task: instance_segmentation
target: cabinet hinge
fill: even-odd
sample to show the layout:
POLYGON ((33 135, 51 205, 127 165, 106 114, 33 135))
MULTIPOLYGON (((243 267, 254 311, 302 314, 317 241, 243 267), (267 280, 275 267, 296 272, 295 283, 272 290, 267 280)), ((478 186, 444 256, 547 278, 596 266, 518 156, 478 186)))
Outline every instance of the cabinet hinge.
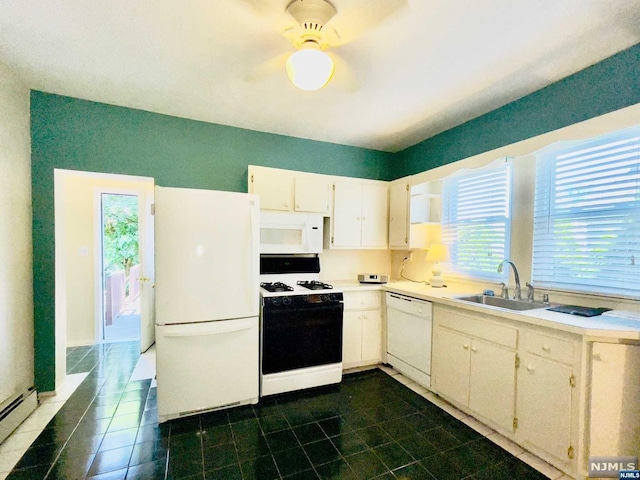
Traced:
POLYGON ((569 382, 570 386, 572 387, 576 387, 576 379, 575 375, 572 374, 570 377, 569 382))
POLYGON ((571 445, 570 447, 569 445, 567 453, 568 458, 573 459, 574 457, 574 449, 571 445))
POLYGON ((253 183, 254 181, 254 174, 251 174, 250 178, 250 182, 253 183))
POLYGON ((516 369, 520 367, 520 358, 516 353, 515 360, 515 367, 516 369))
POLYGON ((335 184, 332 185, 332 189, 335 193, 335 184))
POLYGON ((518 428, 518 419, 519 418, 515 417, 513 419, 513 428, 514 430, 518 428))
POLYGON ((409 184, 406 184, 406 191, 409 191, 410 189, 410 188, 409 184))
POLYGON ((151 204, 150 207, 150 213, 153 217, 155 214, 155 204, 151 204))
POLYGON ((405 236, 404 243, 407 244, 408 244, 408 238, 409 237, 405 236))
POLYGON ((331 240, 331 244, 334 244, 334 238, 332 235, 331 240))

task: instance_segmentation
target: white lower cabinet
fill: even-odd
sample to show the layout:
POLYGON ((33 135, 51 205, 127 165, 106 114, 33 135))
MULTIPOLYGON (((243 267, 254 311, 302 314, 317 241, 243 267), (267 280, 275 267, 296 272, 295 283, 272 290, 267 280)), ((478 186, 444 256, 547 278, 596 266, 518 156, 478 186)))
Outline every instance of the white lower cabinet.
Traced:
POLYGON ((362 291, 358 292, 344 292, 345 309, 343 320, 343 369, 380 363, 382 359, 381 355, 382 349, 381 341, 382 335, 382 323, 380 291, 362 291))
POLYGON ((634 440, 637 448, 640 431, 640 411, 639 407, 623 407, 622 392, 629 389, 630 382, 625 379, 623 389, 620 371, 629 367, 625 364, 635 353, 635 390, 630 394, 640 399, 640 346, 593 344, 593 365, 585 365, 582 351, 588 343, 581 336, 526 324, 466 309, 435 305, 432 385, 436 393, 562 471, 576 478, 585 479, 588 455, 636 455, 628 452, 634 440), (591 425, 591 437, 588 441, 580 432, 583 424, 591 425), (628 412, 635 408, 634 412, 622 421, 618 420, 624 409, 628 412), (591 392, 583 384, 591 374, 591 392), (619 450, 613 447, 625 441, 627 446, 619 450), (591 416, 585 406, 591 404, 591 416))
POLYGON ((518 375, 517 392, 518 390, 517 402, 518 436, 525 446, 532 447, 542 450, 563 463, 568 463, 571 444, 572 397, 573 391, 571 380, 573 372, 571 367, 526 352, 521 358, 521 367, 518 375))
POLYGON ((589 386, 590 402, 590 427, 589 438, 591 449, 590 454, 596 456, 633 456, 640 455, 640 345, 594 342, 589 360, 591 371, 591 381, 589 386))
POLYGON ((576 456, 578 399, 577 395, 579 363, 579 337, 564 337, 546 331, 542 332, 530 327, 523 327, 521 331, 520 354, 520 364, 517 387, 517 413, 518 424, 517 437, 523 446, 535 451, 549 461, 558 462, 563 465, 569 465, 576 456))
POLYGON ((506 430, 513 430, 514 425, 516 362, 516 353, 512 350, 481 340, 473 339, 471 343, 471 352, 469 394, 469 408, 506 430))
MULTIPOLYGON (((488 333, 492 340, 503 340, 503 335, 492 336, 492 331, 496 330, 496 325, 472 318, 465 314, 452 311, 448 311, 445 318, 435 316, 435 328, 432 383, 437 393, 462 407, 466 407, 474 412, 481 418, 512 432, 514 423, 516 363, 516 351, 511 347, 502 345, 472 336, 475 331, 479 334, 488 333)), ((506 332, 508 340, 510 332, 506 332)))

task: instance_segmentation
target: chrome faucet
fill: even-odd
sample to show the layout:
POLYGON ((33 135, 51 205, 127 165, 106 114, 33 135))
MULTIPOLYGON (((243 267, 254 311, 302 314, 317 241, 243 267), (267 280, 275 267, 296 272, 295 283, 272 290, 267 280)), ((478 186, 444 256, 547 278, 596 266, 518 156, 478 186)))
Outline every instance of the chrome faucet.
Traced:
POLYGON ((509 260, 503 260, 498 267, 498 273, 502 273, 503 269, 503 264, 508 263, 512 268, 514 273, 515 283, 515 293, 513 298, 518 300, 522 300, 521 292, 521 288, 519 274, 516 267, 514 263, 509 260))

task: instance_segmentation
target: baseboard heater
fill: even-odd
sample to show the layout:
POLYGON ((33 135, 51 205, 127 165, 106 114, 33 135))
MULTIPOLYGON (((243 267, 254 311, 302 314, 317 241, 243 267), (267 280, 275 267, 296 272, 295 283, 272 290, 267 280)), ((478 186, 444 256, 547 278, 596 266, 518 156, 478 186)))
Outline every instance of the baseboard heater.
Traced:
POLYGON ((37 408, 37 393, 33 387, 18 395, 13 400, 9 401, 6 405, 0 412, 0 444, 37 408))

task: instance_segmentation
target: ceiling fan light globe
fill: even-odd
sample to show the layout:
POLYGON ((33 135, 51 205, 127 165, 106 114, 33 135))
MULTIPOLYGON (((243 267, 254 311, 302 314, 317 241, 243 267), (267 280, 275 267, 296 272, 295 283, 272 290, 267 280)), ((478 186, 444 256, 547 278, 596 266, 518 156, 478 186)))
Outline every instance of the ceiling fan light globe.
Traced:
POLYGON ((316 49, 303 49, 294 53, 287 59, 286 66, 286 71, 289 78, 294 85, 303 90, 310 91, 317 90, 326 85, 333 75, 334 69, 334 64, 332 59, 326 53, 316 49))

